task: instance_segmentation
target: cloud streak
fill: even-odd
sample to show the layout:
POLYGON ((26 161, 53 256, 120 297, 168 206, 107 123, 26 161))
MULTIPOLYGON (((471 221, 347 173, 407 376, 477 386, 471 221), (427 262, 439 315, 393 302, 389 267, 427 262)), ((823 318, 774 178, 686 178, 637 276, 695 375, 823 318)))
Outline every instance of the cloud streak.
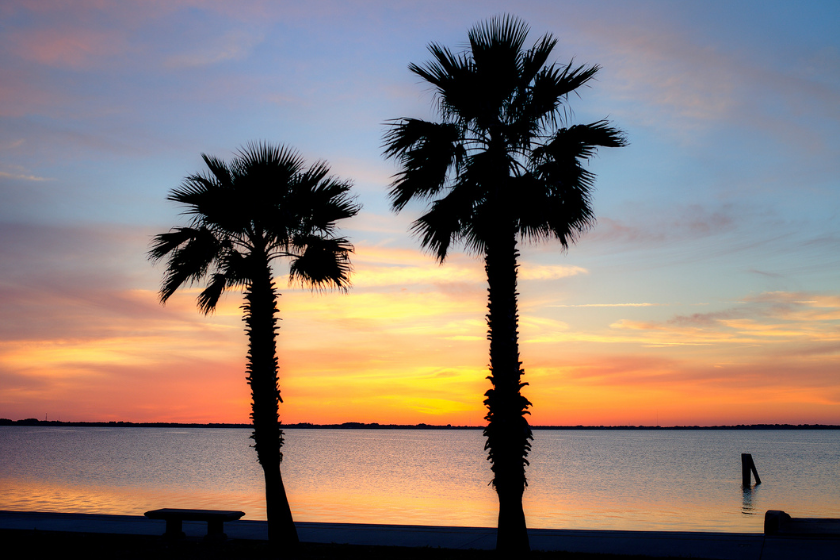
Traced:
POLYGON ((244 30, 233 30, 226 33, 217 40, 212 39, 209 43, 187 53, 168 56, 164 65, 174 69, 207 66, 225 62, 242 60, 248 57, 252 50, 263 41, 263 37, 250 31, 244 30))
POLYGON ((37 182, 49 181, 53 179, 43 177, 39 177, 34 175, 16 174, 0 171, 0 178, 5 178, 10 179, 37 182))

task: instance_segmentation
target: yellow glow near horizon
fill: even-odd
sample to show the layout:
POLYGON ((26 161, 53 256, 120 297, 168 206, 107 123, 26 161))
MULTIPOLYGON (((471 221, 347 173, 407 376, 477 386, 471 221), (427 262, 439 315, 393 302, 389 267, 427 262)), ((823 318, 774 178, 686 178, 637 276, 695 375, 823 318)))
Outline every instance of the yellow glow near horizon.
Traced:
MULTIPOLYGON (((803 346, 836 341, 840 298, 772 291, 743 301, 739 317, 694 315, 673 321, 656 321, 637 314, 657 306, 645 303, 558 305, 557 294, 533 293, 533 287, 590 273, 580 267, 524 265, 519 272, 524 288, 519 325, 526 397, 533 402, 531 422, 538 425, 617 424, 709 424, 807 419, 831 423, 840 402, 840 391, 828 380, 840 358, 831 352, 796 361, 810 369, 811 385, 799 385, 784 373, 803 346), (580 320, 606 311, 619 318, 592 327, 581 327, 580 320), (749 315, 750 307, 768 306, 749 315)), ((281 419, 285 422, 338 423, 348 421, 411 424, 484 424, 483 394, 487 390, 486 283, 481 260, 458 254, 441 267, 421 252, 359 246, 353 288, 349 293, 314 293, 285 285, 285 279, 278 276, 279 306, 278 357, 280 365, 281 419)), ((67 419, 84 420, 110 419, 144 421, 247 422, 250 411, 249 390, 244 380, 247 343, 242 320, 242 294, 234 291, 224 296, 214 314, 204 317, 194 309, 199 286, 179 292, 162 308, 152 290, 127 290, 118 298, 143 314, 109 319, 106 329, 89 333, 82 328, 74 340, 44 338, 0 344, 0 360, 23 381, 23 387, 5 392, 0 403, 9 410, 17 402, 39 400, 39 406, 67 419)))
MULTIPOLYGON (((359 293, 354 295, 313 296, 300 291, 283 296, 285 320, 278 338, 281 364, 282 418, 284 422, 342 423, 346 422, 482 424, 484 415, 483 392, 488 388, 485 325, 474 316, 483 309, 480 297, 457 301, 444 294, 359 293)), ((809 413, 829 422, 840 395, 825 392, 821 385, 793 388, 782 374, 775 386, 732 385, 725 371, 735 369, 744 381, 745 366, 762 370, 765 384, 786 364, 761 357, 765 344, 778 344, 777 338, 799 340, 809 330, 756 338, 734 334, 738 347, 731 361, 722 360, 720 351, 733 345, 732 335, 660 327, 635 331, 659 334, 640 337, 622 337, 576 332, 566 323, 527 315, 522 317, 525 394, 533 403, 531 422, 544 425, 603 424, 703 423, 746 422, 750 414, 766 422, 781 411, 792 421, 809 413), (668 344, 673 336, 720 347, 712 357, 687 368, 680 358, 644 359, 614 353, 621 346, 668 344), (610 351, 597 359, 583 348, 594 346, 610 351), (745 343, 754 346, 745 362, 743 352, 745 343), (568 350, 557 357, 556 349, 568 350)), ((120 385, 118 370, 140 371, 151 366, 159 371, 141 380, 145 388, 128 395, 118 389, 120 406, 104 415, 86 404, 89 416, 80 419, 174 420, 247 422, 250 405, 244 378, 245 336, 238 316, 221 339, 205 342, 204 318, 196 331, 181 325, 178 337, 117 338, 73 343, 56 341, 0 346, 4 363, 34 379, 55 379, 89 389, 82 379, 112 379, 120 385), (168 395, 153 408, 130 401, 160 392, 168 395), (176 370, 160 357, 161 348, 182 356, 176 370), (195 360, 220 366, 212 369, 183 367, 195 360)), ((78 398, 69 387, 53 395, 71 401, 78 398)), ((115 401, 99 388, 94 395, 102 402, 115 401)))

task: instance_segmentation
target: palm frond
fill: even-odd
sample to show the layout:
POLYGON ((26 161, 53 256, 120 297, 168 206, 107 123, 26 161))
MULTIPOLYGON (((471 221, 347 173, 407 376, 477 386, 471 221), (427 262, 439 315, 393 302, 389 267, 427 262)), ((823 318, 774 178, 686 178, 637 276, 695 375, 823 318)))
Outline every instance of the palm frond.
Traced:
POLYGON ((203 314, 207 315, 214 311, 222 294, 227 286, 227 279, 225 275, 221 273, 214 273, 205 289, 199 295, 197 299, 197 305, 199 309, 203 314))
POLYGON ((182 285, 186 284, 190 285, 201 280, 207 273, 209 267, 218 257, 219 241, 207 228, 192 230, 190 237, 176 248, 168 252, 168 259, 160 293, 161 302, 165 303, 182 285))
POLYGON ((316 291, 320 291, 324 289, 338 289, 346 292, 350 285, 349 279, 352 268, 348 255, 354 251, 353 246, 344 238, 326 238, 313 236, 305 240, 305 247, 300 255, 292 260, 290 268, 289 282, 307 286, 316 291))
POLYGON ((353 183, 349 181, 343 181, 333 177, 327 177, 319 181, 311 193, 312 202, 311 223, 312 227, 319 232, 326 234, 332 234, 335 230, 337 221, 355 216, 362 209, 356 197, 350 194, 353 183))
POLYGON ((523 86, 530 85, 535 78, 537 74, 547 62, 550 55, 559 41, 550 34, 546 34, 537 41, 534 46, 523 54, 522 61, 522 69, 520 81, 523 86))
POLYGON ((302 157, 291 148, 260 142, 247 144, 228 165, 212 156, 202 156, 210 172, 190 176, 167 197, 186 206, 186 214, 193 216, 192 227, 177 228, 154 237, 148 255, 152 261, 168 258, 160 293, 161 302, 165 302, 181 287, 207 279, 207 283, 196 302, 203 313, 212 312, 225 288, 247 286, 259 269, 279 257, 293 257, 292 278, 315 289, 333 287, 345 290, 349 285, 350 266, 349 255, 353 248, 346 239, 334 236, 337 221, 357 214, 361 207, 350 193, 352 183, 330 176, 327 164, 319 161, 304 170, 302 157))
POLYGON ((394 175, 389 192, 393 210, 400 211, 412 200, 433 200, 429 210, 410 227, 420 238, 422 246, 443 261, 452 242, 463 242, 469 252, 481 251, 503 207, 517 225, 520 237, 535 239, 555 237, 565 247, 594 222, 590 205, 595 176, 582 166, 600 147, 619 147, 627 144, 622 132, 603 121, 561 128, 568 118, 565 107, 568 96, 593 79, 601 67, 575 64, 573 60, 563 66, 548 61, 558 42, 550 33, 539 38, 529 50, 524 48, 529 26, 514 16, 502 15, 476 25, 468 32, 468 50, 456 54, 438 43, 428 46, 433 60, 423 65, 410 65, 411 70, 436 88, 442 122, 436 123, 407 118, 388 122, 383 155, 396 160, 401 169, 394 175), (472 199, 472 207, 460 206, 458 215, 444 216, 466 192, 472 199))
POLYGON ((477 96, 482 94, 482 85, 476 72, 475 60, 466 52, 454 54, 446 48, 435 44, 430 44, 429 49, 435 59, 422 66, 414 64, 409 64, 409 70, 416 74, 424 80, 435 86, 435 97, 440 114, 446 122, 457 122, 462 124, 474 120, 480 113, 480 109, 475 102, 477 96))
POLYGON ((532 161, 538 165, 549 161, 562 162, 567 165, 575 163, 579 165, 579 160, 589 160, 596 152, 598 147, 622 147, 627 145, 626 138, 621 131, 612 127, 608 121, 603 120, 585 125, 576 125, 558 130, 551 141, 533 151, 532 161))
POLYGON ((203 198, 206 197, 208 192, 218 187, 218 183, 214 181, 213 177, 198 174, 194 174, 185 178, 181 185, 171 191, 166 200, 183 204, 189 206, 185 213, 200 213, 198 207, 201 203, 203 198))
POLYGON ((473 227, 472 220, 475 201, 468 186, 462 184, 461 188, 452 188, 447 195, 433 202, 430 209, 414 222, 411 227, 412 232, 420 238, 421 246, 434 254, 439 263, 444 263, 451 243, 460 241, 473 227))
POLYGON ((450 123, 433 123, 417 119, 403 119, 392 124, 385 137, 385 157, 397 159, 403 170, 395 176, 389 193, 394 211, 400 211, 413 198, 427 198, 435 195, 445 186, 449 170, 454 167, 456 171, 463 160, 465 152, 463 145, 459 142, 461 135, 457 125, 450 123))
POLYGON ((513 200, 514 205, 510 212, 516 216, 517 230, 522 238, 533 241, 539 241, 552 238, 558 241, 565 251, 584 232, 594 225, 595 221, 591 199, 593 185, 591 176, 584 170, 578 170, 587 175, 582 179, 575 174, 566 180, 556 181, 547 186, 545 178, 529 174, 515 179, 517 196, 513 200))
POLYGON ((585 85, 601 70, 599 64, 588 67, 581 65, 574 67, 574 61, 570 61, 565 67, 555 66, 547 67, 540 81, 544 84, 547 91, 545 97, 563 97, 585 85))
POLYGON ((233 177, 231 168, 222 160, 214 156, 202 154, 201 155, 216 184, 220 186, 230 188, 233 183, 233 177))
POLYGON ((326 238, 333 236, 337 227, 337 221, 355 216, 361 209, 354 196, 350 194, 352 182, 329 175, 329 168, 325 162, 318 162, 296 174, 285 186, 281 200, 276 203, 270 203, 266 200, 263 209, 255 213, 259 218, 259 226, 272 248, 279 253, 274 256, 281 256, 289 251, 291 247, 300 244, 300 239, 308 239, 314 235, 320 235, 326 238))
POLYGON ((476 111, 475 120, 480 128, 486 130, 505 120, 506 107, 515 99, 520 88, 524 59, 523 45, 529 30, 527 24, 511 15, 504 15, 476 25, 468 33, 475 77, 471 99, 476 111))
MULTIPOLYGON (((192 226, 197 228, 204 227, 222 231, 226 234, 236 232, 241 235, 250 223, 249 206, 246 200, 237 195, 240 185, 236 178, 235 170, 231 170, 230 178, 233 183, 226 185, 219 182, 216 175, 212 174, 203 175, 197 174, 188 176, 179 187, 172 190, 167 199, 185 205, 183 213, 192 217, 192 226)), ((208 157, 209 162, 213 159, 208 157)))
POLYGON ((528 25, 518 18, 509 14, 495 16, 488 20, 480 22, 471 28, 468 35, 472 54, 474 58, 479 58, 488 53, 502 52, 506 53, 521 52, 529 31, 528 25))
POLYGON ((428 48, 434 59, 422 66, 413 63, 409 64, 409 70, 434 86, 441 92, 445 91, 450 84, 456 81, 456 77, 461 77, 464 73, 469 71, 471 64, 470 60, 463 54, 454 55, 447 47, 431 43, 428 48))
POLYGON ((324 183, 326 183, 330 172, 329 166, 324 161, 317 161, 304 171, 300 171, 297 181, 301 186, 307 190, 315 191, 324 183))
POLYGON ((554 65, 542 67, 533 77, 524 95, 519 96, 513 101, 509 114, 512 127, 516 128, 518 136, 528 141, 535 136, 544 135, 557 129, 563 121, 567 120, 568 116, 563 105, 569 94, 592 79, 599 69, 598 65, 587 68, 583 66, 574 67, 571 63, 564 67, 554 65))
POLYGON ((245 147, 241 148, 236 151, 237 156, 235 160, 238 172, 242 175, 264 168, 270 169, 277 174, 276 179, 285 176, 291 177, 303 168, 304 160, 298 152, 290 147, 281 144, 276 146, 264 141, 248 142, 245 147))
POLYGON ((191 239, 199 235, 198 230, 191 228, 185 227, 183 228, 174 228, 168 232, 154 236, 151 249, 148 252, 149 259, 155 262, 166 256, 191 239))

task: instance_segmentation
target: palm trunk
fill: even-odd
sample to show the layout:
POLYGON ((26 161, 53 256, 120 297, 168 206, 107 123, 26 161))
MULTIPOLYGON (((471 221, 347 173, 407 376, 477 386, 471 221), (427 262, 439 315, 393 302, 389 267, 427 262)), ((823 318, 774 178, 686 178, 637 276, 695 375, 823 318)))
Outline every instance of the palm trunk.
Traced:
POLYGON ((485 255, 485 268, 488 280, 488 337, 490 341, 490 380, 494 387, 485 393, 488 412, 485 418, 488 422, 484 432, 494 475, 493 484, 499 497, 499 512, 497 536, 497 550, 506 553, 522 553, 530 550, 522 501, 526 484, 525 467, 532 437, 531 430, 525 417, 530 403, 519 391, 525 385, 519 380, 524 373, 520 367, 518 343, 517 280, 517 255, 515 233, 511 224, 506 228, 501 226, 487 241, 485 255))
POLYGON ((282 401, 278 387, 276 346, 277 298, 267 260, 254 274, 245 294, 244 315, 249 342, 247 378, 252 390, 252 417, 254 429, 252 437, 259 461, 264 471, 269 541, 276 546, 295 547, 299 542, 282 479, 280 467, 282 456, 283 435, 278 418, 278 404, 282 401))

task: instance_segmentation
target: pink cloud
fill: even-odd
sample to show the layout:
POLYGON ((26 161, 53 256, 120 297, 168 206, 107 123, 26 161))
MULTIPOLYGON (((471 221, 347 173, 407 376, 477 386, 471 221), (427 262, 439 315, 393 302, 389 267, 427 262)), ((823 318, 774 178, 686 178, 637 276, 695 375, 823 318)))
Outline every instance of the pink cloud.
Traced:
POLYGON ((31 113, 50 112, 50 109, 66 101, 66 97, 59 92, 53 90, 46 85, 45 80, 31 69, 20 69, 11 67, 3 69, 3 80, 0 80, 0 116, 7 117, 20 117, 31 113))
POLYGON ((586 242, 608 243, 615 250, 625 251, 625 248, 615 249, 616 243, 628 244, 644 247, 675 243, 683 241, 694 242, 702 239, 731 233, 737 230, 739 221, 744 219, 744 212, 736 219, 740 209, 731 204, 712 206, 702 206, 698 204, 679 205, 671 204, 666 212, 650 208, 631 214, 630 220, 608 217, 599 217, 597 225, 582 238, 586 242))
POLYGON ((840 116, 840 84, 830 78, 840 66, 840 53, 833 47, 781 51, 784 43, 780 41, 778 51, 750 52, 755 46, 735 35, 728 36, 713 28, 693 24, 689 16, 691 9, 685 6, 670 10, 655 10, 627 6, 612 6, 610 10, 577 10, 573 25, 553 11, 542 13, 549 28, 567 30, 561 37, 578 48, 587 47, 604 67, 599 79, 608 87, 607 94, 627 102, 626 106, 613 108, 613 114, 647 126, 668 127, 674 136, 689 145, 703 140, 697 131, 716 126, 735 126, 745 131, 762 131, 810 156, 816 151, 823 156, 832 154, 827 149, 833 141, 828 126, 819 132, 804 119, 837 120, 840 116))
POLYGON ((13 45, 13 52, 22 59, 54 67, 79 69, 90 67, 96 60, 118 56, 127 49, 127 41, 124 34, 115 30, 65 29, 52 28, 11 32, 7 38, 13 45))

